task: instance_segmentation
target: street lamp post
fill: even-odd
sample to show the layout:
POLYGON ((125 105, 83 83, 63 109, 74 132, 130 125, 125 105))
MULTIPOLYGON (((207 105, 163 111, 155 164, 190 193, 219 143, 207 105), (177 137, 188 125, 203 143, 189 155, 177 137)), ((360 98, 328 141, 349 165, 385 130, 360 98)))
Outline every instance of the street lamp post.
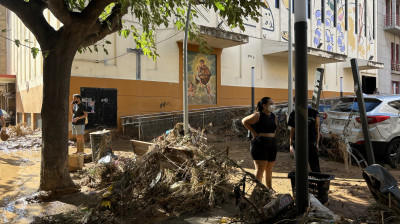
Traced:
POLYGON ((188 134, 188 129, 189 129, 188 125, 189 121, 188 108, 188 70, 187 65, 188 61, 187 52, 187 47, 188 33, 190 18, 191 8, 191 4, 190 0, 188 0, 188 5, 186 23, 183 44, 183 53, 184 57, 183 64, 184 62, 183 69, 183 86, 184 84, 183 91, 183 111, 184 117, 183 115, 184 129, 184 135, 188 134))
POLYGON ((308 105, 307 101, 308 95, 308 73, 307 42, 307 0, 295 0, 295 22, 294 26, 295 32, 295 93, 296 97, 295 106, 295 126, 296 166, 296 207, 298 214, 303 214, 309 205, 308 182, 308 105))

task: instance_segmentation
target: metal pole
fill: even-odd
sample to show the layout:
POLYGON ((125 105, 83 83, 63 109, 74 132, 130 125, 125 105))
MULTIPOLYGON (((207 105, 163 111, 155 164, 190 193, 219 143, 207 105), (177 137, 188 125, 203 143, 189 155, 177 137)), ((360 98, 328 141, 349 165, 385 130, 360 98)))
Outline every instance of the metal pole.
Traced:
POLYGON ((359 73, 357 59, 352 58, 354 59, 351 59, 351 64, 354 82, 354 88, 357 96, 357 100, 358 104, 362 127, 363 131, 363 135, 366 149, 368 164, 369 165, 375 164, 374 152, 373 151, 369 129, 365 107, 363 94, 362 92, 362 88, 359 77, 359 73))
POLYGON ((289 63, 288 70, 288 104, 287 119, 289 119, 289 116, 293 109, 293 74, 292 70, 293 66, 293 60, 292 37, 292 0, 289 0, 289 13, 288 32, 289 37, 288 46, 288 65, 289 63))
POLYGON ((254 110, 254 97, 255 99, 254 84, 255 84, 254 81, 255 71, 255 67, 251 67, 251 111, 253 114, 254 110))
POLYGON ((295 126, 296 166, 296 207, 298 214, 304 214, 309 206, 308 179, 308 107, 307 103, 308 93, 308 69, 307 46, 307 0, 295 0, 295 22, 294 26, 295 32, 295 93, 296 97, 295 106, 295 126))
POLYGON ((188 126, 189 121, 188 110, 188 75, 187 60, 188 62, 187 53, 187 45, 188 33, 190 18, 191 8, 191 4, 190 0, 188 0, 188 5, 186 23, 183 44, 183 58, 184 56, 183 64, 184 62, 183 69, 183 76, 184 74, 183 81, 183 86, 184 84, 183 93, 183 97, 184 115, 183 119, 184 123, 184 135, 188 134, 189 127, 188 126))
POLYGON ((340 97, 343 97, 343 77, 340 77, 340 97))

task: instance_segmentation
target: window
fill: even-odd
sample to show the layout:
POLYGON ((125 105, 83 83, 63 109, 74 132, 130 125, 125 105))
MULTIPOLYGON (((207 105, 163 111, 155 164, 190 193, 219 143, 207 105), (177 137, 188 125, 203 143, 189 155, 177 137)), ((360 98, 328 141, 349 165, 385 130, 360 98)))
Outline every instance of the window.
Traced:
POLYGON ((348 28, 348 0, 345 0, 345 29, 347 32, 348 28))
POLYGON ((390 102, 387 104, 395 109, 400 110, 400 101, 391 101, 393 102, 390 102))
POLYGON ((34 127, 35 129, 42 128, 42 121, 41 114, 39 113, 35 113, 34 115, 35 121, 34 125, 35 125, 34 127))
MULTIPOLYGON (((330 111, 343 112, 359 112, 359 110, 358 103, 356 98, 349 97, 345 97, 340 99, 341 102, 337 104, 330 109, 330 111)), ((369 112, 376 108, 376 107, 382 103, 380 100, 372 98, 365 98, 364 101, 366 112, 369 112)))
POLYGON ((355 34, 358 34, 358 0, 355 0, 355 34))
POLYGON ((17 113, 17 123, 23 123, 23 113, 17 113))
POLYGON ((386 15, 390 15, 391 13, 391 0, 386 0, 386 15))
POLYGON ((31 124, 32 119, 31 118, 31 114, 30 113, 26 113, 25 116, 25 122, 30 128, 31 126, 32 122, 31 124))
POLYGON ((275 7, 278 8, 279 8, 279 4, 280 0, 275 0, 275 7))
POLYGON ((392 42, 391 45, 391 60, 393 61, 395 58, 395 43, 392 42))
POLYGON ((396 81, 392 81, 392 94, 400 94, 399 88, 400 84, 400 82, 396 81))
POLYGON ((321 22, 324 23, 325 21, 325 0, 321 0, 321 22))
POLYGON ((399 44, 396 44, 396 49, 395 56, 396 62, 399 62, 399 44))

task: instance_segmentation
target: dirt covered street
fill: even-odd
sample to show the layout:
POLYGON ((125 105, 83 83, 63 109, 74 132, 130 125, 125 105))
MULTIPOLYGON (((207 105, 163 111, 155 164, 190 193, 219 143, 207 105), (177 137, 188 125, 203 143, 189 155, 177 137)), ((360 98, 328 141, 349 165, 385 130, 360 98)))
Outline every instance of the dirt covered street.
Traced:
MULTIPOLYGON (((352 165, 348 171, 345 168, 344 164, 332 161, 330 158, 322 157, 320 161, 321 170, 323 173, 335 175, 335 179, 330 182, 329 201, 326 206, 335 213, 355 221, 365 218, 365 210, 376 203, 365 182, 362 176, 362 170, 358 167, 352 165)), ((292 193, 291 184, 287 174, 295 170, 295 159, 287 152, 278 152, 276 163, 273 169, 273 189, 278 193, 292 193)), ((229 152, 231 157, 236 160, 239 161, 243 160, 242 165, 251 172, 254 172, 254 167, 249 150, 249 141, 226 141, 228 142, 213 143, 214 146, 224 150, 228 145, 230 150, 229 152)), ((400 170, 391 169, 390 173, 400 182, 400 170)))
MULTIPOLYGON (((86 184, 82 170, 71 174, 76 184, 82 184, 81 192, 64 196, 44 202, 40 202, 33 200, 25 200, 25 196, 31 199, 39 184, 40 150, 27 148, 15 150, 0 150, 0 170, 1 174, 0 185, 0 207, 0 223, 66 223, 80 223, 88 212, 99 205, 110 183, 86 184)), ((382 223, 381 211, 387 211, 376 204, 362 176, 362 172, 360 168, 353 166, 346 170, 344 164, 333 161, 329 158, 324 157, 320 159, 322 172, 335 175, 335 179, 330 182, 329 201, 326 206, 336 214, 358 223, 382 223)), ((249 141, 242 139, 220 137, 209 135, 209 144, 219 150, 226 150, 229 146, 229 157, 239 162, 246 171, 253 173, 254 167, 249 150, 249 141)), ((292 187, 287 174, 295 170, 295 159, 287 152, 279 152, 273 171, 273 189, 280 194, 288 193, 292 194, 292 187)), ((134 158, 130 142, 130 138, 116 132, 113 136, 112 147, 115 153, 120 158, 134 158)), ((230 207, 228 213, 222 213, 216 208, 212 216, 228 217, 236 211, 238 207, 230 207)), ((192 223, 203 223, 217 223, 213 219, 203 217, 192 223)), ((398 180, 400 179, 400 170, 391 169, 390 173, 398 180)), ((197 214, 192 214, 182 219, 178 219, 184 223, 190 223, 191 217, 197 214)), ((157 223, 170 217, 161 216, 157 219, 151 221, 157 223)), ((85 152, 91 153, 90 144, 86 144, 85 152)), ((83 169, 87 171, 93 163, 87 163, 83 169)), ((75 149, 71 145, 69 153, 73 153, 75 149)), ((139 223, 137 219, 133 218, 131 223, 139 223)), ((395 216, 391 212, 389 216, 395 216)))

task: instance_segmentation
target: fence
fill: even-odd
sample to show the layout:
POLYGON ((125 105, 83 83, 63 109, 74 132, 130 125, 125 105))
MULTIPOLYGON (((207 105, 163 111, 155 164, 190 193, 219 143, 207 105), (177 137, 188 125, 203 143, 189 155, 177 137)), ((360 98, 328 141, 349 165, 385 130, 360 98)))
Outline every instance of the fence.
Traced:
MULTIPOLYGON (((173 128, 176 123, 183 122, 183 115, 182 111, 174 111, 172 112, 167 112, 151 114, 147 114, 121 117, 122 125, 122 129, 124 134, 136 137, 140 140, 146 140, 154 138, 160 135, 166 131, 173 128)), ((235 114, 239 116, 239 114, 243 115, 250 110, 250 106, 231 106, 227 107, 216 107, 191 110, 189 112, 189 122, 192 127, 199 128, 203 128, 210 123, 214 126, 221 126, 226 125, 227 119, 228 118, 235 114)))
MULTIPOLYGON (((183 111, 174 111, 170 112, 164 112, 160 113, 125 116, 121 117, 123 134, 131 136, 140 140, 148 140, 159 136, 175 126, 176 123, 183 122, 183 111)), ((250 111, 250 106, 225 106, 223 107, 214 107, 190 110, 189 113, 189 123, 192 127, 199 128, 203 128, 211 123, 212 123, 213 127, 231 127, 233 118, 243 117, 246 113, 250 111)), ((277 108, 276 113, 280 122, 286 122, 282 120, 282 115, 286 115, 287 111, 287 102, 277 103, 277 108)), ((320 104, 329 105, 333 105, 340 100, 337 98, 324 98, 326 99, 321 99, 320 104)))

